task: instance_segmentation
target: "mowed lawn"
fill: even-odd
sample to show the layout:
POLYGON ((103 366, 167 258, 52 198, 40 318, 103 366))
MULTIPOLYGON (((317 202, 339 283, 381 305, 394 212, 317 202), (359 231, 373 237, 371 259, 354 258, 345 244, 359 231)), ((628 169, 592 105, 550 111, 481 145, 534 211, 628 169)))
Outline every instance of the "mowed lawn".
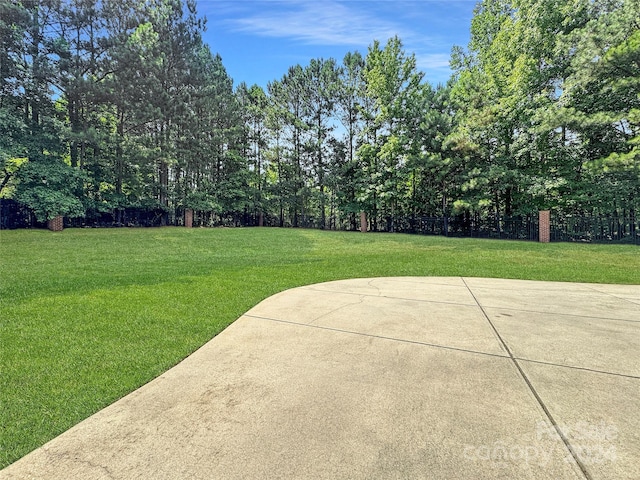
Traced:
POLYGON ((338 279, 380 276, 476 276, 565 281, 640 284, 640 247, 629 245, 553 244, 384 234, 286 229, 205 229, 159 228, 155 229, 69 229, 59 233, 40 231, 0 231, 0 468, 6 466, 88 416, 145 383, 183 359, 264 298, 290 287, 338 279))

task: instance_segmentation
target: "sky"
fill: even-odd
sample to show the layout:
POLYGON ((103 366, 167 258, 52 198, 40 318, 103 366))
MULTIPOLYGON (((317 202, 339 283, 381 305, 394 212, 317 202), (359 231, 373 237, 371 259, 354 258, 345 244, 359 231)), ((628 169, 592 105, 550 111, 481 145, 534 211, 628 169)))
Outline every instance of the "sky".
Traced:
POLYGON ((418 69, 425 73, 425 79, 432 84, 445 83, 450 76, 449 59, 453 45, 466 46, 469 40, 469 28, 476 0, 197 0, 198 14, 207 18, 207 31, 202 36, 213 52, 221 55, 223 63, 236 86, 241 82, 266 87, 268 82, 281 79, 292 65, 306 66, 312 58, 334 58, 340 63, 347 52, 359 51, 365 56, 369 46, 377 39, 383 47, 388 39, 396 35, 401 39, 407 54, 415 53, 418 69))

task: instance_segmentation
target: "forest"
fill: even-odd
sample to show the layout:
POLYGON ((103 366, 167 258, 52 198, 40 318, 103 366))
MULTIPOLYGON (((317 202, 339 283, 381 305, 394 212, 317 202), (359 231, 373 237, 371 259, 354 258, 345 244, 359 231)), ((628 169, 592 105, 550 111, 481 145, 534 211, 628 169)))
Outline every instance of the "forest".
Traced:
POLYGON ((42 221, 61 215, 70 218, 93 218, 106 215, 118 222, 123 212, 132 208, 164 211, 163 224, 176 223, 185 209, 192 209, 203 224, 218 225, 224 217, 249 216, 262 224, 355 230, 362 211, 367 213, 373 230, 388 229, 405 217, 506 217, 548 210, 561 215, 634 215, 640 205, 640 0, 481 0, 474 10, 468 46, 453 46, 450 60, 453 73, 446 85, 433 85, 417 67, 415 56, 405 50, 400 38, 372 40, 366 52, 346 52, 342 59, 314 58, 305 65, 294 65, 264 88, 229 78, 221 57, 201 39, 207 21, 198 15, 195 0, 0 0, 0 198, 15 200, 42 221))

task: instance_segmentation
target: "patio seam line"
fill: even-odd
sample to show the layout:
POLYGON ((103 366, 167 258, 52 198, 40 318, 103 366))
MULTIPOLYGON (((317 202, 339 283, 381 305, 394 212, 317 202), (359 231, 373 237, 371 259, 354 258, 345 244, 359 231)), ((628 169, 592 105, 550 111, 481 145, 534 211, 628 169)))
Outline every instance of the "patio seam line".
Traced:
POLYGON ((635 380, 640 380, 640 376, 605 371, 582 367, 578 367, 569 365, 565 365, 542 361, 529 359, 521 357, 514 357, 517 359, 525 362, 545 365, 571 369, 576 370, 586 371, 592 373, 614 376, 632 379, 635 380))
POLYGON ((441 349, 488 356, 502 359, 509 360, 509 356, 461 348, 416 341, 371 334, 317 325, 310 323, 303 323, 255 315, 246 314, 242 317, 270 321, 292 325, 331 331, 339 333, 344 333, 353 335, 392 341, 441 349))
MULTIPOLYGON (((365 277, 347 278, 305 285, 296 288, 327 286, 339 282, 357 280, 368 280, 367 284, 374 288, 379 289, 379 287, 370 284, 375 281, 381 280, 383 281, 391 279, 396 283, 409 284, 423 287, 428 285, 447 286, 465 288, 464 285, 451 283, 439 282, 423 281, 426 279, 462 279, 458 276, 439 276, 391 276, 365 277)), ((483 278, 481 277, 470 277, 473 278, 483 278)))
MULTIPOLYGON (((377 295, 365 293, 351 292, 347 292, 338 290, 320 289, 316 289, 309 287, 300 287, 316 292, 321 292, 334 294, 353 295, 369 297, 374 298, 383 298, 397 300, 404 300, 423 303, 433 303, 451 305, 455 305, 477 307, 476 303, 467 303, 453 302, 433 300, 428 300, 405 297, 400 297, 385 295, 377 295)), ((458 288, 464 288, 463 286, 458 288)))
MULTIPOLYGON (((529 283, 528 287, 530 288, 523 287, 523 291, 534 292, 546 292, 550 291, 548 286, 535 288, 534 284, 546 283, 547 284, 559 284, 563 286, 570 286, 574 287, 574 291, 583 293, 586 292, 593 291, 593 287, 588 287, 580 288, 581 284, 577 284, 574 282, 559 282, 540 280, 528 280, 511 278, 509 279, 486 277, 488 280, 507 280, 511 282, 522 282, 529 283)), ((511 292, 513 289, 506 286, 484 285, 479 285, 477 286, 468 286, 467 288, 483 289, 486 290, 511 292)), ((464 280, 483 280, 485 277, 460 277, 464 280)), ((551 289, 551 291, 557 291, 552 289, 551 289)))
MULTIPOLYGON (((523 379, 527 386, 553 426, 560 438, 587 480, 593 480, 585 465, 584 465, 557 423, 555 419, 540 396, 512 353, 508 346, 498 331, 471 289, 467 286, 470 293, 476 300, 478 306, 481 310, 496 335, 523 379)), ((463 282, 466 282, 463 277, 463 282)))
POLYGON ((617 321, 635 323, 640 323, 640 320, 633 320, 617 318, 605 317, 599 316, 579 315, 572 313, 562 313, 545 311, 531 310, 525 310, 517 308, 512 307, 508 307, 494 306, 489 305, 480 308, 484 309, 499 310, 508 310, 526 313, 531 313, 548 315, 561 316, 567 316, 579 318, 589 319, 593 319, 611 321, 617 321))
MULTIPOLYGON (((313 291, 329 293, 337 293, 345 295, 355 295, 376 298, 385 298, 397 300, 404 300, 422 303, 434 303, 439 304, 478 307, 479 303, 474 295, 472 294, 475 303, 466 303, 432 300, 419 299, 403 297, 399 297, 386 295, 376 295, 365 293, 348 292, 337 290, 321 289, 313 288, 313 285, 305 286, 298 288, 308 289, 313 291)), ((554 312, 553 314, 559 316, 570 316, 580 318, 604 320, 611 320, 635 323, 640 323, 640 320, 634 320, 606 317, 596 316, 578 315, 570 313, 558 313, 554 312)), ((499 309, 515 311, 527 313, 551 314, 551 312, 545 311, 519 309, 521 308, 494 306, 489 305, 481 308, 494 309, 499 309)), ((452 286, 458 288, 466 288, 469 292, 471 287, 466 287, 455 285, 437 284, 441 286, 452 286)), ((607 296, 611 296, 617 299, 623 299, 607 293, 607 296)), ((640 305, 633 302, 629 302, 634 305, 640 305)), ((463 281, 465 277, 460 277, 463 281)), ((425 284, 426 286, 432 284, 425 284)))
POLYGON ((617 296, 619 295, 613 293, 600 290, 596 288, 591 287, 590 289, 595 292, 606 295, 610 297, 630 303, 636 306, 640 306, 640 302, 639 304, 637 299, 630 299, 625 297, 617 296))

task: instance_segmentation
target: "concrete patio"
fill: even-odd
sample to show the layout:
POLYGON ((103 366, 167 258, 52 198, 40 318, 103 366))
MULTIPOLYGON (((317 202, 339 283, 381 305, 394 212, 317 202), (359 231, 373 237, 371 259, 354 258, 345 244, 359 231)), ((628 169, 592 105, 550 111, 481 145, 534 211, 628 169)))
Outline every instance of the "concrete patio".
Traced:
POLYGON ((260 303, 179 365, 1 471, 0 479, 144 479, 336 478, 515 479, 640 479, 640 286, 579 284, 476 278, 405 277, 349 280, 313 285, 283 292, 260 303))

